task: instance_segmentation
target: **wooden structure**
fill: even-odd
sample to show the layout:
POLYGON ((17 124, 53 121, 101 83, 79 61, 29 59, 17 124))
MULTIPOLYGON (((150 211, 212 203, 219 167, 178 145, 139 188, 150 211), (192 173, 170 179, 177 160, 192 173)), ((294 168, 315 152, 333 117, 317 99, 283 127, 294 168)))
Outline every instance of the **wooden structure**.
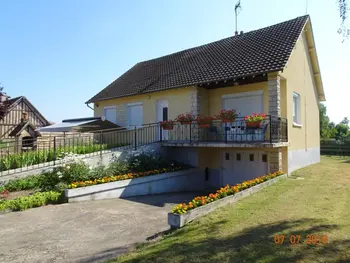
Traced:
POLYGON ((14 149, 7 149, 8 151, 13 152, 18 152, 22 150, 30 150, 36 147, 36 139, 40 134, 34 131, 36 128, 50 125, 49 121, 40 113, 26 97, 22 96, 10 99, 5 93, 0 92, 0 103, 7 104, 8 108, 3 120, 0 120, 0 141, 4 142, 8 142, 9 147, 14 149))

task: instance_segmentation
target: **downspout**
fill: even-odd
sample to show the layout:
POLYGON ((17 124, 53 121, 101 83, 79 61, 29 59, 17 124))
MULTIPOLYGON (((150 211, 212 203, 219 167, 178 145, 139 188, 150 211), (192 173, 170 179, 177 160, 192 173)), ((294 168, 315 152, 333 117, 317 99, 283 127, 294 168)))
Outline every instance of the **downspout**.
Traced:
MULTIPOLYGON (((306 63, 308 63, 309 53, 308 51, 305 51, 304 62, 304 106, 305 118, 304 122, 305 128, 305 149, 306 153, 308 151, 308 147, 307 130, 307 91, 305 77, 306 79, 306 63)), ((306 38, 306 32, 304 32, 303 37, 303 41, 304 51, 306 46, 307 50, 308 50, 308 46, 306 42, 305 44, 306 38)))
POLYGON ((86 106, 92 110, 93 110, 95 109, 91 107, 88 102, 84 103, 86 104, 86 106))

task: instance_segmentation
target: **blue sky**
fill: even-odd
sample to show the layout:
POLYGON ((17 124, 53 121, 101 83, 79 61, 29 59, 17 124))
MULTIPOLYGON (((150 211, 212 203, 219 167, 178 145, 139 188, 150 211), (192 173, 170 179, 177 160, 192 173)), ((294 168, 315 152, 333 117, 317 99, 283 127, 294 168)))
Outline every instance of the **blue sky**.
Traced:
MULTIPOLYGON (((181 0, 175 1, 153 0, 62 0, 58 1, 36 0, 27 1, 0 1, 1 14, 0 19, 0 81, 6 92, 12 97, 24 95, 51 121, 59 122, 63 119, 70 118, 92 116, 92 112, 84 103, 90 98, 131 67, 138 62, 218 40, 233 35, 235 30, 234 17, 234 6, 237 0, 181 0)), ((311 16, 322 77, 327 100, 328 114, 334 122, 339 122, 346 116, 350 117, 349 99, 350 95, 350 86, 347 79, 350 67, 350 39, 342 44, 342 38, 336 33, 340 23, 336 2, 332 0, 308 0, 308 12, 311 16)), ((307 0, 241 0, 242 9, 239 15, 239 30, 249 31, 297 17, 305 14, 307 0)))

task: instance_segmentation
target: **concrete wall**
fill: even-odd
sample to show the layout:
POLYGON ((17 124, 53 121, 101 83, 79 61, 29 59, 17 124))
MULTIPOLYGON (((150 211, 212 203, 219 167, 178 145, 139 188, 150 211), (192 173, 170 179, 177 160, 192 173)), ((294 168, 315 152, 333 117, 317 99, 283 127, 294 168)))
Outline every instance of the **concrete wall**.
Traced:
MULTIPOLYGON (((205 169, 208 168, 208 179, 209 180, 205 181, 206 188, 216 189, 223 186, 223 181, 222 165, 223 157, 225 152, 257 152, 261 153, 262 152, 267 153, 268 161, 267 166, 268 168, 267 173, 272 172, 271 163, 271 158, 278 152, 278 148, 256 148, 252 149, 244 148, 224 148, 200 147, 196 148, 178 147, 163 147, 167 153, 167 158, 181 162, 183 162, 198 168, 205 174, 205 169)), ((288 164, 287 147, 285 147, 280 150, 282 156, 281 163, 281 170, 285 173, 288 169, 288 164)), ((250 178, 242 178, 237 174, 238 181, 246 180, 250 178)))
POLYGON ((66 189, 65 193, 68 200, 68 202, 77 202, 86 201, 107 199, 145 195, 167 193, 171 192, 192 191, 200 191, 205 189, 203 173, 197 169, 187 170, 167 173, 128 180, 119 181, 115 182, 80 188, 72 189, 66 189))
POLYGON ((320 161, 320 149, 321 148, 318 147, 314 148, 308 148, 306 151, 305 149, 291 150, 288 151, 288 172, 289 174, 296 170, 312 164, 319 163, 320 161))

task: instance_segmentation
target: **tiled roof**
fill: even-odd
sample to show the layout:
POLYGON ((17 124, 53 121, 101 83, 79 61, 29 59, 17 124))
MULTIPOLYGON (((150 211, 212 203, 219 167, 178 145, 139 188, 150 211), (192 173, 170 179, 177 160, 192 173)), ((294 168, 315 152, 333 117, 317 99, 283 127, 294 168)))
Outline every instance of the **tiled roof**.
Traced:
POLYGON ((227 80, 240 77, 282 70, 285 66, 307 20, 310 16, 303 16, 291 20, 240 35, 227 38, 211 43, 147 61, 142 62, 137 64, 92 98, 88 102, 94 102, 114 98, 137 94, 163 90, 172 88, 183 87, 216 81, 227 80))

